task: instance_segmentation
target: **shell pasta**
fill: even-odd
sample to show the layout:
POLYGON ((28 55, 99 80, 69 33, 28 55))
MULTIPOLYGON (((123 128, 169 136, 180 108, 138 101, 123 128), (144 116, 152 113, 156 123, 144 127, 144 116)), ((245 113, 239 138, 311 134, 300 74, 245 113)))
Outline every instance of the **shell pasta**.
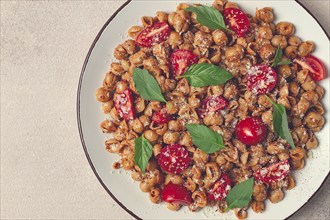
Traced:
POLYGON ((255 15, 250 15, 240 10, 239 4, 225 0, 214 0, 212 6, 181 4, 172 12, 157 11, 154 16, 142 16, 140 25, 131 27, 128 31, 129 39, 116 47, 113 54, 117 61, 111 64, 100 87, 96 92, 96 98, 101 104, 101 110, 107 116, 100 124, 100 131, 109 135, 104 144, 107 152, 119 155, 119 160, 113 164, 113 169, 123 169, 129 171, 133 180, 138 181, 141 191, 147 193, 152 203, 165 203, 168 209, 175 211, 186 205, 194 213, 208 206, 217 206, 220 214, 233 208, 238 219, 246 219, 250 210, 260 214, 267 209, 265 202, 278 203, 285 198, 285 192, 295 187, 296 183, 292 175, 293 171, 303 169, 308 162, 307 158, 308 152, 319 146, 319 142, 315 133, 321 130, 325 122, 322 100, 325 90, 317 83, 325 76, 322 62, 311 54, 317 46, 312 42, 295 35, 295 25, 287 21, 274 22, 276 12, 270 7, 256 9, 255 15), (228 198, 235 187, 252 178, 254 184, 250 187, 251 199, 242 207, 233 207, 228 198), (200 16, 209 16, 204 11, 221 15, 224 21, 218 22, 216 27, 201 21, 200 16), (146 74, 151 80, 142 87, 136 78, 138 74, 146 74), (195 135, 188 125, 201 125, 199 132, 195 135), (207 144, 213 137, 217 137, 216 146, 207 144), (221 73, 223 78, 209 78, 221 73), (318 65, 318 70, 313 69, 311 65, 318 65), (287 117, 284 121, 278 117, 287 117), (202 137, 196 138, 200 133, 202 137))

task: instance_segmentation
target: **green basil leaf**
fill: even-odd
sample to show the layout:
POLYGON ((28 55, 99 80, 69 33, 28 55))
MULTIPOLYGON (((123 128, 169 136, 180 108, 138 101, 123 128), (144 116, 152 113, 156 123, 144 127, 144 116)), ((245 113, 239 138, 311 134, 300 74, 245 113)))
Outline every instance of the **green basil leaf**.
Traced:
POLYGON ((282 57, 283 53, 282 49, 279 45, 276 51, 275 57, 273 61, 272 67, 276 67, 277 65, 280 61, 282 57))
POLYGON ((267 96, 266 96, 269 101, 273 104, 273 110, 274 108, 273 115, 273 123, 274 129, 276 134, 283 139, 284 139, 290 144, 291 148, 295 149, 295 145, 289 129, 287 116, 285 107, 283 105, 275 103, 274 101, 267 96))
POLYGON ((154 77, 146 70, 144 69, 135 68, 133 74, 133 79, 135 87, 137 91, 144 99, 149 100, 156 100, 162 102, 167 102, 161 92, 161 89, 154 77))
POLYGON ((205 63, 201 63, 199 64, 195 64, 189 67, 187 71, 182 76, 176 77, 179 78, 186 78, 191 86, 195 87, 212 86, 226 83, 229 80, 234 77, 228 72, 228 71, 218 66, 211 64, 205 63))
POLYGON ((197 14, 197 21, 201 24, 213 30, 220 29, 226 30, 230 32, 234 32, 233 31, 227 28, 225 23, 223 15, 217 10, 215 8, 208 6, 200 5, 202 6, 194 6, 184 9, 185 10, 191 12, 193 12, 197 14))
POLYGON ((207 127, 203 125, 195 124, 186 124, 186 127, 192 139, 193 144, 206 153, 209 154, 216 152, 224 148, 225 148, 224 142, 222 136, 218 133, 207 127))
POLYGON ((248 205, 252 197, 253 190, 254 178, 250 178, 250 179, 244 181, 234 186, 229 192, 228 196, 226 197, 226 201, 229 209, 238 208, 242 208, 248 205))
POLYGON ((145 139, 143 135, 140 137, 135 139, 134 154, 134 161, 136 165, 140 168, 143 173, 145 172, 146 164, 147 166, 148 162, 152 155, 152 151, 153 147, 152 146, 147 139, 145 139))
POLYGON ((279 46, 278 46, 275 56, 273 63, 271 66, 274 67, 276 67, 280 65, 290 64, 293 63, 289 60, 285 60, 281 61, 283 55, 283 51, 281 47, 279 46))

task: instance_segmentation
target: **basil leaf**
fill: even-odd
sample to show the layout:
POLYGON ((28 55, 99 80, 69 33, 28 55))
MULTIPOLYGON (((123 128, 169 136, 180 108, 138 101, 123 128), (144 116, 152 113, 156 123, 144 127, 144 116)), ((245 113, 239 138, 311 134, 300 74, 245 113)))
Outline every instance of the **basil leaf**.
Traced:
POLYGON ((145 99, 148 100, 156 100, 162 102, 167 102, 161 92, 161 91, 160 87, 155 79, 147 70, 143 69, 135 68, 133 74, 133 80, 138 93, 145 99))
POLYGON ((186 127, 192 138, 192 140, 193 144, 206 153, 210 154, 218 151, 224 148, 225 148, 224 142, 222 136, 218 133, 203 125, 195 124, 186 124, 186 127))
POLYGON ((147 139, 145 139, 143 135, 140 137, 135 139, 134 154, 134 161, 136 165, 140 168, 143 173, 145 172, 146 164, 147 166, 148 162, 152 155, 152 151, 153 147, 152 146, 147 139))
POLYGON ((191 86, 195 87, 212 86, 226 83, 229 80, 234 77, 228 72, 228 71, 220 67, 216 66, 212 64, 205 63, 201 63, 199 64, 195 64, 189 67, 187 71, 182 76, 176 77, 179 78, 186 78, 191 86))
POLYGON ((219 11, 212 7, 208 6, 200 5, 202 6, 192 6, 188 8, 184 9, 185 10, 191 12, 193 12, 197 14, 197 21, 201 24, 213 30, 220 29, 226 30, 230 32, 234 32, 233 31, 227 28, 225 23, 224 20, 223 16, 219 11))
POLYGON ((250 178, 250 179, 244 181, 234 186, 230 191, 227 197, 226 196, 226 201, 229 209, 237 208, 241 208, 247 206, 249 203, 252 197, 253 190, 254 178, 250 178))
POLYGON ((279 46, 278 46, 275 56, 273 63, 271 66, 274 67, 276 67, 280 65, 290 64, 293 63, 289 60, 285 60, 281 61, 283 55, 283 51, 281 47, 279 46))
POLYGON ((273 115, 273 124, 275 132, 278 136, 286 140, 290 144, 291 148, 295 149, 295 145, 291 135, 291 133, 289 129, 287 116, 285 107, 283 105, 275 103, 274 101, 267 96, 266 96, 269 101, 273 104, 273 110, 274 108, 273 115))

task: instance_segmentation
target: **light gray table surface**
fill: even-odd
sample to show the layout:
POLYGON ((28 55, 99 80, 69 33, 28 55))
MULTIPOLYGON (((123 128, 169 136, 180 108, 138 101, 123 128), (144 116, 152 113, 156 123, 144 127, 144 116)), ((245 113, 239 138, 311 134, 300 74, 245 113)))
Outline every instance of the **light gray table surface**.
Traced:
MULTIPOLYGON (((1 219, 132 219, 106 192, 97 180, 87 161, 82 148, 78 132, 76 118, 76 94, 79 76, 85 57, 90 46, 101 27, 117 8, 123 4, 124 0, 108 0, 26 1, 7 1, 1 0, 1 140, 1 219)), ((330 182, 328 178, 322 187, 310 201, 289 219, 329 219, 329 201, 330 195, 329 188, 330 182)), ((329 34, 330 31, 330 20, 329 16, 330 4, 329 0, 300 0, 316 17, 329 34)))

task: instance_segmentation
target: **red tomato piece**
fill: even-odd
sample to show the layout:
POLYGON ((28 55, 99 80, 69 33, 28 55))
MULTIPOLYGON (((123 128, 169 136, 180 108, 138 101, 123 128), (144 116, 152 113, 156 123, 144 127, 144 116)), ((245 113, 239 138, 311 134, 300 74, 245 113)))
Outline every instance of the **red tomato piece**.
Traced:
POLYGON ((195 54, 188 50, 180 49, 172 53, 170 58, 172 70, 174 77, 183 75, 188 68, 192 65, 197 63, 198 62, 198 58, 195 54))
POLYGON ((157 124, 159 125, 168 123, 171 119, 171 117, 167 112, 166 108, 164 108, 159 111, 154 113, 152 117, 152 121, 153 121, 157 124))
POLYGON ((163 148, 158 156, 158 162, 161 168, 168 173, 177 174, 181 173, 183 171, 189 166, 190 160, 188 153, 188 152, 184 147, 179 144, 171 144, 173 145, 168 145, 164 148, 163 148))
POLYGON ((198 112, 201 118, 205 116, 205 114, 212 112, 216 112, 225 108, 228 106, 228 101, 220 95, 221 96, 210 96, 204 99, 203 101, 200 109, 198 109, 198 112))
POLYGON ((164 186, 164 187, 162 191, 162 200, 166 202, 175 204, 184 205, 188 205, 192 203, 193 202, 190 191, 182 185, 174 184, 171 182, 164 186))
POLYGON ((273 68, 269 66, 262 64, 260 65, 256 65, 250 68, 247 73, 246 77, 247 83, 248 88, 255 94, 265 94, 270 92, 275 86, 277 82, 277 75, 273 68))
POLYGON ((308 70, 311 77, 314 81, 319 81, 325 78, 326 72, 324 64, 317 58, 316 57, 312 55, 308 55, 308 56, 300 58, 294 60, 294 62, 298 63, 302 68, 302 69, 306 69, 308 70))
POLYGON ((263 122, 261 118, 253 117, 249 117, 241 121, 236 125, 235 134, 237 138, 245 144, 250 145, 255 145, 259 143, 266 137, 267 131, 267 127, 263 122))
POLYGON ((222 200, 227 197, 228 194, 231 189, 231 181, 229 175, 226 173, 222 173, 220 177, 214 184, 210 190, 208 192, 207 196, 209 200, 213 201, 218 200, 222 200))
POLYGON ((163 42, 169 37, 171 31, 170 27, 167 23, 163 22, 157 22, 159 23, 155 23, 153 26, 145 28, 145 29, 141 31, 141 33, 137 36, 136 41, 137 44, 141 47, 150 47, 154 45, 155 44, 163 42))
POLYGON ((132 93, 130 89, 127 89, 123 91, 125 92, 118 94, 117 92, 114 96, 114 101, 115 107, 117 111, 118 115, 126 120, 130 120, 135 118, 135 111, 133 105, 134 104, 133 97, 132 93))
POLYGON ((239 37, 244 37, 246 32, 248 31, 250 24, 250 22, 246 14, 241 11, 241 10, 234 8, 226 8, 223 12, 225 19, 226 24, 230 27, 229 28, 233 30, 238 36, 239 37))
POLYGON ((285 160, 272 165, 267 167, 265 167, 257 171, 253 174, 254 177, 262 182, 266 183, 270 183, 279 181, 285 178, 289 173, 290 169, 290 165, 288 161, 289 160, 285 160))

